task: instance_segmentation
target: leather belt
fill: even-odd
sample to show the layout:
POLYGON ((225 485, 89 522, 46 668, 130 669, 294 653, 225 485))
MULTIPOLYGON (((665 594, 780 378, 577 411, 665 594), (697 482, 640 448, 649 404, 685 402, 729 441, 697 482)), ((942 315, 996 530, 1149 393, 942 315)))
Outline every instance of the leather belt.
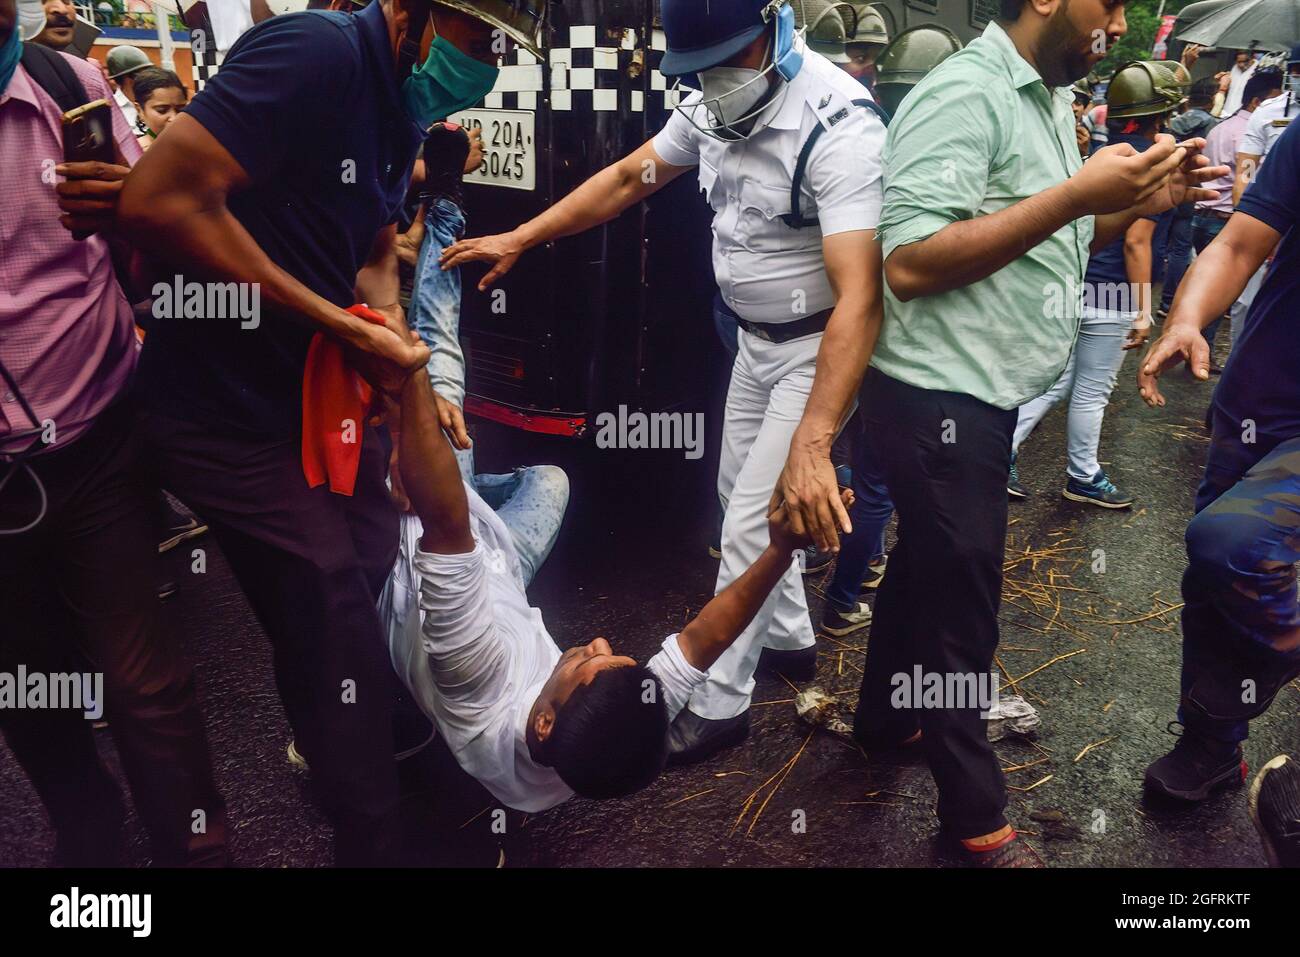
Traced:
POLYGON ((832 308, 788 322, 774 323, 757 323, 746 320, 736 315, 724 305, 724 309, 733 315, 739 327, 748 333, 762 340, 775 343, 782 343, 807 336, 820 333, 824 331, 833 312, 832 308))

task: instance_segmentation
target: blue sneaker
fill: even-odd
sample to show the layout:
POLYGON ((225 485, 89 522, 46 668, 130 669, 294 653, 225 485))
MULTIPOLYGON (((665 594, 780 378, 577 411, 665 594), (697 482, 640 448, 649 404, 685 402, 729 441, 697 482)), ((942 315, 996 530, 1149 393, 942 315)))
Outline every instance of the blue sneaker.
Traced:
POLYGON ((1007 487, 1009 498, 1020 499, 1028 498, 1028 493, 1021 484, 1019 479, 1017 463, 1017 455, 1013 453, 1011 459, 1007 487))
POLYGON ((1067 485, 1062 493, 1063 497, 1072 501, 1090 503, 1104 508, 1119 509, 1131 507, 1133 500, 1132 496, 1123 493, 1112 483, 1103 471, 1099 471, 1090 482, 1082 482, 1072 477, 1068 479, 1067 485))

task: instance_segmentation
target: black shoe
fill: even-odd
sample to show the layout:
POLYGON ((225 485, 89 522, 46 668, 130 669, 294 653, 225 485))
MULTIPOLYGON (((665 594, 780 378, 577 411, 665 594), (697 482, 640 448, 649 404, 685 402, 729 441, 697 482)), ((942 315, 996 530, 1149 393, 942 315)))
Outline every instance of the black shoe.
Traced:
POLYGON ((822 571, 828 567, 834 559, 833 553, 820 551, 814 546, 808 546, 805 550, 805 561, 802 574, 807 575, 822 571))
POLYGON ((749 732, 748 710, 732 718, 716 720, 701 718, 686 708, 681 711, 670 727, 668 733, 668 766, 678 766, 699 762, 744 740, 749 732))
POLYGON ((886 738, 868 733, 865 729, 859 730, 856 719, 852 736, 857 744, 868 754, 884 754, 895 753, 899 755, 923 753, 920 746, 923 736, 919 728, 899 736, 886 738))
POLYGON ((1182 801, 1203 801, 1220 788, 1240 786, 1246 780, 1247 768, 1240 745, 1220 741, 1184 730, 1172 751, 1148 766, 1145 775, 1145 784, 1148 789, 1162 795, 1182 801))
POLYGON ((1061 494, 1065 499, 1077 502, 1089 503, 1101 507, 1111 509, 1122 509, 1131 507, 1134 501, 1132 496, 1120 491, 1102 470, 1089 481, 1085 483, 1070 476, 1061 494))
POLYGON ((1014 453, 1010 462, 1007 485, 1007 490, 1009 498, 1014 499, 1024 499, 1028 497, 1028 493, 1020 483, 1018 472, 1017 457, 1014 453))
POLYGON ((862 600, 863 596, 873 590, 877 589, 883 581, 887 568, 887 560, 883 559, 877 564, 873 563, 869 565, 860 586, 861 592, 858 600, 862 600))
POLYGON ((1300 764, 1283 754, 1268 762, 1259 770, 1250 787, 1249 802, 1251 816, 1260 835, 1269 864, 1273 867, 1300 868, 1300 764))
POLYGON ((860 601, 851 610, 841 611, 828 601, 823 614, 822 630, 832 636, 841 637, 849 635, 869 627, 872 620, 872 609, 866 604, 860 601))
POLYGON ((56 867, 87 868, 121 868, 127 866, 127 854, 124 830, 125 820, 125 805, 114 786, 113 792, 103 799, 101 806, 92 807, 89 814, 68 830, 57 830, 52 864, 56 867))
POLYGON ((209 530, 207 526, 192 515, 185 515, 174 509, 169 509, 169 527, 163 540, 159 543, 158 552, 162 554, 174 548, 182 542, 205 534, 209 530))
POLYGON ((804 649, 784 650, 762 648, 756 670, 762 673, 780 675, 794 682, 803 682, 810 681, 815 677, 817 652, 815 645, 804 649))
POLYGON ((1042 869, 1045 865, 1037 853, 1017 833, 1008 842, 993 850, 983 851, 971 851, 961 841, 949 838, 944 838, 947 854, 953 858, 961 867, 979 869, 1025 868, 1042 869))

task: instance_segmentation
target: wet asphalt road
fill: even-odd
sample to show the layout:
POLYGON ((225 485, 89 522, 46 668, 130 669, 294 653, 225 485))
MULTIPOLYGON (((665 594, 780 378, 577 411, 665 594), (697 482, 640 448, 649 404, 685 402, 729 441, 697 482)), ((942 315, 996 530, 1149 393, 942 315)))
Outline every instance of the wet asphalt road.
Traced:
MULTIPOLYGON (((1052 866, 1261 866, 1263 860, 1241 791, 1230 791, 1190 811, 1145 806, 1139 799, 1142 769, 1175 740, 1164 731, 1176 702, 1179 638, 1176 605, 1184 559, 1182 537, 1207 444, 1200 424, 1210 391, 1175 372, 1166 386, 1169 405, 1161 412, 1144 408, 1131 381, 1137 357, 1129 356, 1107 417, 1101 458, 1114 480, 1138 497, 1131 512, 1112 512, 1064 501, 1064 409, 1054 410, 1021 452, 1021 475, 1033 497, 1011 507, 1007 560, 1024 559, 1009 570, 999 661, 1017 679, 1066 654, 1019 685, 1043 717, 1036 741, 997 745, 1011 785, 1009 815, 1052 866), (1105 573, 1091 570, 1097 548, 1105 550, 1105 573)), ((504 835, 493 833, 493 801, 436 746, 404 766, 404 816, 416 853, 429 864, 495 864, 500 844, 509 866, 934 866, 934 787, 922 761, 869 762, 843 740, 800 724, 792 707, 793 690, 779 678, 759 676, 750 739, 705 765, 666 771, 654 786, 628 800, 601 803, 575 800, 538 816, 508 815, 504 835)), ((480 469, 550 461, 569 470, 574 492, 560 541, 530 592, 561 648, 600 636, 643 660, 711 596, 717 563, 707 557, 716 451, 693 463, 670 451, 599 452, 482 425, 476 429, 480 469)), ((211 542, 206 576, 189 575, 183 548, 166 557, 167 569, 181 589, 167 604, 168 625, 180 631, 197 667, 219 784, 229 804, 237 863, 257 867, 320 866, 330 862, 329 830, 310 798, 305 777, 283 757, 289 732, 273 686, 267 642, 211 542)), ((35 794, 0 743, 0 865, 41 865, 49 859, 53 839, 35 794)), ((1297 753, 1300 690, 1292 685, 1254 726, 1246 752, 1252 768, 1282 750, 1297 753)), ((837 642, 821 639, 818 682, 852 713, 867 632, 837 642)), ((820 620, 822 576, 807 578, 815 623, 820 620)), ((135 863, 148 862, 142 834, 131 819, 135 863)), ((120 778, 110 738, 101 730, 100 748, 120 778)))

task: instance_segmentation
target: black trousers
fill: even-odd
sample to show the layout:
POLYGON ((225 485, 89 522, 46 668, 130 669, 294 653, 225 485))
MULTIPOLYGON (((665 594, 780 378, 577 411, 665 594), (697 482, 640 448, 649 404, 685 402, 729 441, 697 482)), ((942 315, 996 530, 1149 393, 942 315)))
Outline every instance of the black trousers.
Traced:
POLYGON ((385 437, 368 426, 363 436, 360 468, 352 497, 331 493, 326 486, 309 489, 302 471, 300 438, 264 438, 216 433, 207 427, 149 413, 143 419, 162 482, 208 523, 272 644, 276 683, 299 750, 310 763, 313 789, 335 828, 335 859, 340 866, 399 864, 398 782, 392 747, 393 702, 397 685, 376 609, 377 598, 397 556, 398 516, 385 487, 389 446, 385 437))
MULTIPOLYGON (((24 534, 0 536, 0 670, 13 675, 21 663, 31 673, 104 673, 104 711, 157 865, 220 865, 227 862, 224 804, 216 791, 192 673, 175 639, 158 628, 156 491, 143 469, 132 407, 123 401, 103 413, 91 429, 71 443, 29 460, 48 495, 48 510, 39 525, 24 534)), ((97 755, 89 721, 76 709, 27 710, 0 708, 0 730, 46 806, 57 835, 59 863, 82 865, 120 865, 123 807, 118 789, 97 755)), ((0 528, 22 528, 40 514, 39 492, 28 474, 14 474, 0 496, 0 528)))
POLYGON ((915 388, 870 368, 862 386, 861 403, 868 438, 898 512, 898 538, 876 600, 856 720, 865 738, 887 744, 901 741, 922 729, 924 750, 939 792, 938 814, 945 831, 955 838, 972 838, 1004 827, 1005 779, 987 737, 978 702, 967 699, 963 708, 946 699, 942 708, 895 707, 901 674, 912 680, 917 664, 926 676, 988 676, 998 641, 997 616, 1001 593, 1007 514, 1006 484, 1016 411, 998 409, 968 395, 915 388))

